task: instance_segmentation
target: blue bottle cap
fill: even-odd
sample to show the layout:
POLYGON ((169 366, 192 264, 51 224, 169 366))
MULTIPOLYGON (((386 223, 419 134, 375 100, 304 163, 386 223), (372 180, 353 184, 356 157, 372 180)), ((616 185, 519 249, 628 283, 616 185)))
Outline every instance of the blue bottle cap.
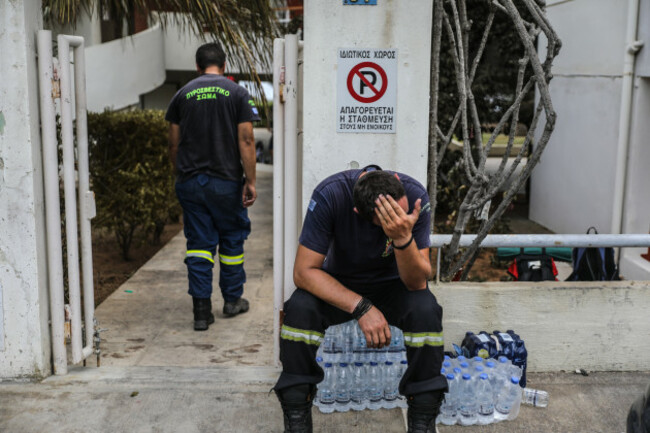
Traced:
POLYGON ((347 363, 343 362, 342 361, 339 365, 341 366, 339 367, 347 367, 348 365, 347 363))
POLYGON ((483 358, 479 356, 475 356, 473 359, 474 361, 479 362, 483 362, 483 358))
POLYGON ((450 381, 456 380, 455 379, 455 378, 454 374, 450 374, 452 373, 448 374, 447 373, 446 378, 450 381))
POLYGON ((462 375, 462 379, 465 380, 470 380, 471 378, 472 377, 468 374, 466 373, 462 375))
POLYGON ((328 363, 330 362, 326 363, 323 365, 327 368, 328 368, 332 367, 332 363, 328 363))
POLYGON ((466 362, 462 362, 460 365, 460 367, 465 369, 469 367, 469 364, 466 362))
POLYGON ((443 367, 447 368, 451 367, 451 363, 448 361, 443 362, 443 367))
POLYGON ((401 360, 400 363, 401 364, 407 365, 408 363, 408 361, 406 360, 401 360))
POLYGON ((322 362, 323 360, 324 359, 320 356, 319 356, 317 357, 316 358, 316 362, 322 362))
POLYGON ((444 358, 445 361, 447 361, 451 359, 452 358, 448 355, 445 355, 444 358))
POLYGON ((514 376, 511 377, 511 382, 514 384, 518 385, 520 380, 519 379, 518 377, 514 376))
POLYGON ((461 361, 461 362, 466 360, 466 357, 462 355, 461 355, 456 358, 460 361, 461 361))
POLYGON ((475 371, 481 372, 485 370, 484 369, 482 365, 479 365, 475 367, 475 371))
POLYGON ((356 362, 353 364, 357 367, 359 367, 363 366, 363 363, 362 362, 356 362))
POLYGON ((455 367, 453 370, 455 374, 460 374, 462 370, 458 367, 455 367))
POLYGON ((495 367, 495 363, 493 361, 490 361, 486 362, 485 366, 489 368, 493 368, 495 367))
POLYGON ((441 368, 440 373, 441 371, 441 375, 445 376, 446 374, 446 370, 443 366, 443 368, 441 368))
POLYGON ((371 361, 370 364, 372 366, 377 366, 377 362, 373 361, 371 361))
POLYGON ((488 375, 487 373, 483 373, 479 376, 481 380, 486 380, 488 379, 488 375))
POLYGON ((498 359, 499 362, 502 363, 506 363, 508 362, 508 358, 504 356, 500 356, 498 359))
POLYGON ((386 365, 391 366, 389 365, 393 365, 393 362, 389 361, 386 361, 385 364, 386 365))

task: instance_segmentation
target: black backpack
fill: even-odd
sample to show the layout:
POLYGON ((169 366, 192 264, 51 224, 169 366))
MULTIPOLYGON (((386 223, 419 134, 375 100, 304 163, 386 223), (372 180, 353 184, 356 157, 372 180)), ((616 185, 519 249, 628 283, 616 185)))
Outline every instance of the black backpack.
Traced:
POLYGON ((515 281, 555 281, 558 273, 553 258, 546 254, 545 248, 542 248, 541 254, 526 254, 521 247, 521 254, 517 255, 514 261, 509 267, 508 272, 515 281))
MULTIPOLYGON (((590 248, 574 248, 572 252, 573 266, 573 271, 566 281, 607 281, 620 280, 618 268, 615 261, 615 256, 614 249, 610 247, 602 247, 600 248, 592 247, 590 248)), ((594 234, 599 234, 594 227, 590 227, 587 231, 588 235, 593 228, 594 234)))

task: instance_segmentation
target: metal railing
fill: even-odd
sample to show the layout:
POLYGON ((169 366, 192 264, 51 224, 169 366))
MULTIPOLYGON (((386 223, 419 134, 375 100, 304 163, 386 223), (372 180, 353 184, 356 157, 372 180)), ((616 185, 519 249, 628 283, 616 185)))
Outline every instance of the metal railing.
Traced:
POLYGON ((79 363, 92 354, 95 328, 91 233, 91 220, 95 215, 94 195, 90 190, 89 181, 84 42, 83 37, 62 35, 57 38, 59 67, 55 72, 52 50, 52 35, 50 30, 40 30, 38 34, 38 57, 45 200, 50 308, 54 374, 61 375, 67 373, 67 356, 64 337, 64 292, 61 226, 61 212, 59 200, 59 164, 55 114, 55 99, 60 99, 62 151, 62 174, 64 187, 67 275, 71 317, 71 351, 73 364, 79 363), (71 66, 71 50, 74 54, 74 64, 71 66), (82 329, 85 324, 85 337, 82 329), (83 292, 83 311, 81 302, 83 292))
MULTIPOLYGON (((559 247, 568 247, 572 248, 581 247, 650 247, 650 234, 542 234, 534 235, 530 234, 508 235, 501 234, 497 235, 488 235, 480 242, 480 248, 515 247, 519 248, 534 247, 542 248, 559 247)), ((441 248, 451 243, 452 235, 430 235, 430 248, 438 248, 436 282, 439 282, 441 255, 441 248)), ((470 247, 476 239, 476 234, 461 235, 459 247, 470 247)))

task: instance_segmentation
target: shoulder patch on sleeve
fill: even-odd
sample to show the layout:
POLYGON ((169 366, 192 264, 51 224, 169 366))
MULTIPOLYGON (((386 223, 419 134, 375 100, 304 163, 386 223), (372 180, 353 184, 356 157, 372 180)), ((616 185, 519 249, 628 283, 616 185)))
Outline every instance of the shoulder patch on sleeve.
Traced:
POLYGON ((317 202, 313 199, 311 199, 308 207, 309 209, 309 211, 313 211, 317 204, 317 202))
POLYGON ((430 202, 428 202, 422 207, 421 212, 421 213, 425 213, 430 212, 431 208, 431 206, 430 202))

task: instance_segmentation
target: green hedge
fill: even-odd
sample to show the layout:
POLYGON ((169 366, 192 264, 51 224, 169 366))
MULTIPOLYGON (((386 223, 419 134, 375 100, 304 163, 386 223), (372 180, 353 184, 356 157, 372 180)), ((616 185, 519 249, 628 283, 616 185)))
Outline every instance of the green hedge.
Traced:
POLYGON ((136 110, 118 112, 88 113, 89 162, 92 188, 95 194, 97 209, 97 215, 93 222, 95 227, 108 229, 115 235, 124 259, 128 260, 131 246, 137 233, 141 232, 151 236, 152 243, 158 242, 165 224, 171 221, 177 221, 181 213, 174 191, 174 175, 167 151, 168 142, 167 137, 168 125, 161 110, 136 110))

